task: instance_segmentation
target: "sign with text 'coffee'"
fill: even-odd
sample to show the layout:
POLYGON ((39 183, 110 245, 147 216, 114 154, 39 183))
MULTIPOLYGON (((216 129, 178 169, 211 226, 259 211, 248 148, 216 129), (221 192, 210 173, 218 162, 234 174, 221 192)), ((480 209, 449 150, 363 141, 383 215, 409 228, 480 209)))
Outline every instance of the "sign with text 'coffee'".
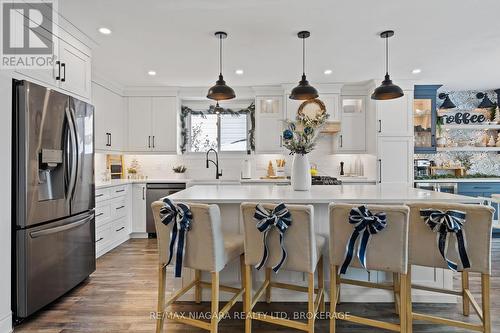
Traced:
POLYGON ((461 112, 450 115, 446 115, 442 116, 443 119, 445 124, 466 124, 481 123, 485 121, 486 119, 484 115, 482 114, 472 114, 468 112, 460 113, 461 112))

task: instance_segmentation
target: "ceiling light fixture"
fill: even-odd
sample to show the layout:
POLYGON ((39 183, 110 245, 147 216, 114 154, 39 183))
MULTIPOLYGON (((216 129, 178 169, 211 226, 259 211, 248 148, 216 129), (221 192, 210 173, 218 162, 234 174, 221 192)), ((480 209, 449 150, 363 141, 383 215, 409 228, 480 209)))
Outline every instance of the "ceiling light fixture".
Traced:
POLYGON ((333 73, 334 72, 330 69, 326 69, 325 71, 324 69, 324 74, 327 75, 329 75, 333 73))
POLYGON ((305 71, 305 39, 311 36, 309 31, 300 31, 297 35, 303 42, 303 52, 302 56, 303 60, 302 64, 303 66, 303 73, 298 85, 294 88, 293 88, 289 97, 290 99, 299 100, 306 100, 313 99, 318 97, 318 92, 314 87, 310 85, 306 78, 305 71))
POLYGON ((496 103, 495 103, 491 101, 486 93, 484 93, 480 92, 476 94, 476 96, 478 99, 482 99, 481 103, 478 106, 478 108, 483 109, 489 109, 495 107, 496 107, 496 103))
POLYGON ((223 78, 222 71, 222 40, 227 38, 227 33, 219 31, 214 34, 219 40, 219 79, 217 80, 215 85, 210 88, 207 94, 207 98, 218 101, 221 100, 225 100, 232 99, 236 97, 234 90, 230 87, 226 85, 226 83, 223 78))
POLYGON ((421 73, 421 69, 415 68, 417 69, 414 69, 412 70, 412 74, 420 74, 421 73))
POLYGON ((441 93, 438 95, 439 99, 444 100, 440 108, 441 109, 449 109, 456 108, 456 106, 451 100, 449 97, 449 94, 445 93, 441 93))
POLYGON ((388 39, 394 35, 394 31, 390 30, 381 33, 380 37, 385 39, 386 43, 386 72, 385 77, 380 86, 376 88, 371 96, 371 99, 378 100, 388 100, 398 98, 404 96, 402 89, 398 86, 394 84, 390 78, 388 71, 389 71, 388 61, 389 55, 388 56, 389 51, 388 46, 388 39))
POLYGON ((157 71, 152 70, 148 71, 148 75, 153 76, 154 76, 158 73, 155 72, 157 71))
POLYGON ((237 69, 236 71, 235 69, 235 74, 239 75, 243 75, 244 74, 244 70, 242 69, 237 69))
POLYGON ((109 29, 110 28, 102 27, 98 29, 99 32, 104 35, 109 35, 113 32, 109 29))

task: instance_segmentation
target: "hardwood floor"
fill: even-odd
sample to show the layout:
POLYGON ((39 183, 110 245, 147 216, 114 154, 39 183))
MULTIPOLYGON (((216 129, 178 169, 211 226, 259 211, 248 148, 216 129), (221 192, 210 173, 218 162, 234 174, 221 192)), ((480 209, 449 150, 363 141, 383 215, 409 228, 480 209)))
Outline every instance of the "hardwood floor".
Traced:
MULTIPOLYGON (((135 239, 129 241, 97 260, 97 270, 88 280, 23 324, 15 328, 15 333, 28 332, 48 333, 63 332, 107 332, 154 332, 155 321, 150 318, 150 313, 155 310, 157 290, 157 253, 155 240, 135 239)), ((491 280, 492 332, 500 332, 500 247, 500 239, 495 239, 493 245, 493 275, 491 280)), ((396 320, 393 303, 374 304, 344 303, 338 306, 338 311, 352 312, 384 320, 396 320)), ((460 314, 462 305, 460 303, 449 305, 416 304, 418 311, 464 320, 460 314)), ((281 311, 285 309, 288 314, 298 311, 306 311, 306 303, 274 303, 269 305, 264 303, 257 306, 256 310, 281 311)), ((469 332, 463 330, 419 322, 415 322, 414 332, 438 333, 457 332, 469 332)), ((244 321, 239 319, 221 320, 219 332, 242 332, 244 328, 244 321)), ((386 332, 377 329, 353 325, 339 320, 336 332, 386 332)), ((183 303, 174 307, 178 311, 193 311, 209 312, 210 302, 199 305, 192 303, 183 303)), ((207 332, 195 328, 167 321, 164 332, 207 332)), ((291 330, 254 321, 253 331, 265 333, 276 332, 287 332, 291 330)), ((328 320, 317 320, 316 325, 316 332, 328 332, 328 320)), ((477 274, 471 274, 471 290, 479 291, 479 280, 477 274)), ((241 302, 234 307, 236 312, 241 312, 241 302)), ((470 320, 476 322, 476 317, 471 313, 470 320)), ((456 280, 457 287, 460 280, 456 280)))

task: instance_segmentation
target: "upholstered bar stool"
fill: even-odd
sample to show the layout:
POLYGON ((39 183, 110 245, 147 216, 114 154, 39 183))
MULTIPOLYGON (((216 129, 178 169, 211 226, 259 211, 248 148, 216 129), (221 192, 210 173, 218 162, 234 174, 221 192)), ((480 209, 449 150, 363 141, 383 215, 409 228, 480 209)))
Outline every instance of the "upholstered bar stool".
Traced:
POLYGON ((315 317, 318 311, 324 311, 324 284, 322 251, 326 243, 325 236, 315 235, 313 220, 313 205, 297 205, 242 203, 241 210, 244 225, 245 243, 245 281, 246 297, 244 310, 246 315, 245 332, 250 333, 253 319, 309 332, 314 332, 315 317), (267 303, 271 302, 271 288, 285 289, 308 294, 308 322, 304 323, 277 317, 253 311, 255 305, 265 293, 267 303), (272 275, 279 270, 302 272, 308 274, 308 287, 300 286, 272 281, 272 275), (252 266, 262 267, 266 269, 265 280, 253 296, 252 293, 252 266), (318 274, 318 288, 314 284, 314 274, 317 270, 318 274), (283 248, 281 246, 279 230, 283 230, 283 248), (283 249, 286 251, 286 258, 283 262, 283 249), (263 261, 264 253, 268 253, 267 260, 263 261), (267 245, 267 252, 265 252, 264 240, 267 245), (287 223, 286 228, 281 223, 287 223), (269 230, 267 236, 265 231, 269 230), (284 263, 279 267, 280 262, 284 263))
POLYGON ((330 204, 329 210, 330 216, 330 332, 334 333, 336 329, 336 319, 349 321, 355 323, 401 332, 406 332, 406 313, 407 283, 406 279, 407 267, 408 239, 409 209, 405 206, 393 206, 371 205, 365 206, 346 204, 330 204), (337 305, 340 293, 341 284, 346 284, 379 289, 392 290, 395 296, 395 301, 400 323, 396 324, 352 315, 340 316, 336 317, 337 305), (360 260, 364 260, 365 269, 391 272, 395 278, 396 283, 389 285, 343 278, 339 277, 351 267, 364 268, 360 260), (366 240, 370 234, 369 242, 366 240))
POLYGON ((491 333, 490 316, 490 286, 491 264, 491 247, 493 210, 490 206, 440 203, 410 203, 410 226, 408 287, 410 291, 409 304, 408 332, 412 332, 412 320, 420 320, 483 332, 491 333), (481 324, 474 324, 413 312, 411 301, 411 288, 433 292, 461 296, 463 301, 463 315, 469 316, 470 304, 481 320, 481 324), (452 269, 461 272, 462 286, 461 291, 435 288, 411 284, 411 265, 416 265, 437 268, 452 269), (469 288, 469 272, 481 273, 482 310, 472 295, 469 288), (441 238, 444 257, 441 253, 438 242, 441 238), (444 231, 442 237, 440 231, 444 231))
MULTIPOLYGON (((171 241, 171 232, 179 237, 182 232, 176 225, 176 219, 171 223, 165 224, 165 216, 166 202, 156 201, 152 205, 158 242, 159 262, 158 313, 156 332, 162 332, 165 317, 172 320, 207 330, 213 333, 217 333, 219 320, 224 317, 236 302, 237 298, 244 295, 244 279, 241 288, 236 288, 219 285, 219 272, 230 262, 240 257, 241 276, 244 276, 243 235, 233 234, 222 234, 220 210, 218 206, 195 203, 173 205, 170 210, 181 209, 187 206, 192 215, 189 229, 186 233, 185 240, 185 250, 182 259, 182 266, 195 270, 195 279, 175 293, 169 300, 165 303, 166 269, 169 260, 170 246, 175 245, 171 241), (197 303, 201 303, 201 294, 202 288, 211 288, 211 321, 207 322, 164 312, 165 309, 194 287, 195 289, 195 299, 197 303), (226 305, 219 312, 219 290, 234 293, 234 295, 226 305), (211 283, 201 281, 201 271, 211 272, 211 283), (173 232, 173 228, 177 228, 177 233, 173 232)), ((173 256, 179 260, 179 251, 182 257, 182 247, 173 256)), ((179 218, 179 213, 172 212, 174 218, 179 218)), ((182 269, 176 266, 176 274, 182 269)), ((180 244, 179 238, 176 244, 180 244)))

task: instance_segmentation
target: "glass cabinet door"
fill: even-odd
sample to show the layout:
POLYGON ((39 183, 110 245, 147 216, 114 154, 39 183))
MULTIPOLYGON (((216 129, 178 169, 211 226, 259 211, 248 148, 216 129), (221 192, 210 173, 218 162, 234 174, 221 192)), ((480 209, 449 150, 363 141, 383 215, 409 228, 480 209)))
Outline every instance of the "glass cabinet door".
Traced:
POLYGON ((432 99, 414 99, 413 113, 414 123, 415 147, 422 147, 429 148, 433 146, 432 115, 432 99))

